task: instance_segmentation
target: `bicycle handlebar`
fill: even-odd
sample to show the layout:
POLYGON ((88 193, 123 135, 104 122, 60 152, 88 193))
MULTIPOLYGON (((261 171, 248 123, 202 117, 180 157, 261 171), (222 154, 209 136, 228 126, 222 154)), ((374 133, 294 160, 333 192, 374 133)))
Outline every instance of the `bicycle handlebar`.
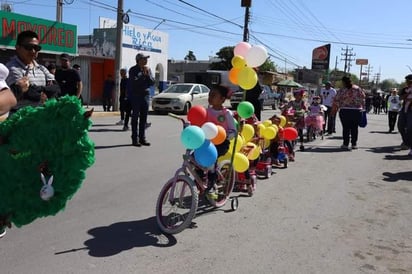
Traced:
POLYGON ((185 120, 185 119, 177 115, 172 113, 168 113, 168 117, 169 116, 176 119, 180 120, 183 124, 183 126, 184 128, 190 125, 190 122, 185 120))

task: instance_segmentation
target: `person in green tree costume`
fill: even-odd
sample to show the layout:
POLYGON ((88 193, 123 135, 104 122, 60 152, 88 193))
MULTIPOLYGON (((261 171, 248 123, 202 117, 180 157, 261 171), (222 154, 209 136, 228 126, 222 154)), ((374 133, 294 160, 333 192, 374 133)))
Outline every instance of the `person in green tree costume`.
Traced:
POLYGON ((42 107, 26 107, 21 109, 6 120, 0 124, 0 236, 5 234, 5 229, 13 224, 17 227, 29 224, 38 218, 53 215, 64 209, 68 200, 76 193, 85 178, 85 170, 93 164, 95 159, 94 150, 94 144, 88 136, 88 131, 92 123, 89 119, 93 110, 89 111, 83 109, 77 97, 65 96, 58 100, 54 99, 48 100, 42 107))

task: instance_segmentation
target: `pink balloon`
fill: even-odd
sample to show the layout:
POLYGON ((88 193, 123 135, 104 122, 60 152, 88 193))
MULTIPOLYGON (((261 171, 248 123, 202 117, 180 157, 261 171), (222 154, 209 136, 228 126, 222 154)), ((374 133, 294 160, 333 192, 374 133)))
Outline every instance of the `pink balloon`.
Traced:
POLYGON ((245 42, 241 42, 237 44, 234 49, 234 53, 235 57, 236 55, 244 57, 248 54, 247 53, 252 46, 249 43, 245 42))

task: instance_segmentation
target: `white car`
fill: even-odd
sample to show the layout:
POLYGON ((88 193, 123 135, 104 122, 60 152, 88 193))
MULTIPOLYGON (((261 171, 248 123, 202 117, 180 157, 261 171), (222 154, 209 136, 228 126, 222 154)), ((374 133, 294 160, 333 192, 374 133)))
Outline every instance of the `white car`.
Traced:
POLYGON ((195 105, 201 105, 207 108, 208 104, 208 97, 210 89, 206 85, 193 83, 177 83, 170 86, 162 92, 156 95, 152 99, 152 109, 155 113, 168 112, 176 112, 186 114, 191 107, 195 105))

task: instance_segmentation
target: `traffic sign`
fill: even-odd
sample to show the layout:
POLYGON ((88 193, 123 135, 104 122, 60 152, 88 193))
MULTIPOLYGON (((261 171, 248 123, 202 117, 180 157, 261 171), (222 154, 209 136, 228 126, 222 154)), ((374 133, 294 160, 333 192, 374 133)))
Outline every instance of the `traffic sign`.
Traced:
POLYGON ((356 59, 356 65, 368 65, 368 59, 356 59))

